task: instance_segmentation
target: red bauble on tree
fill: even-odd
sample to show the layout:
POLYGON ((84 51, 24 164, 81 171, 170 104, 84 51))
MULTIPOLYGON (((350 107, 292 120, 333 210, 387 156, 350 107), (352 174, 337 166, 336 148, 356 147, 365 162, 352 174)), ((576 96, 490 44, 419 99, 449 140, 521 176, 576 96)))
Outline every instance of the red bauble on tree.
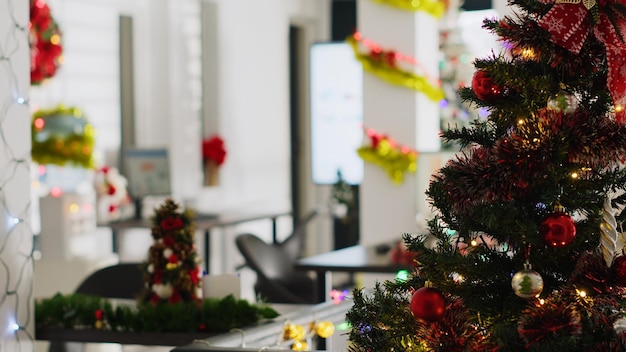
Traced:
POLYGON ((431 287, 428 281, 425 286, 414 292, 410 304, 410 308, 415 318, 419 321, 427 323, 433 323, 442 319, 445 313, 446 302, 444 296, 438 289, 431 287))
POLYGON ((472 79, 472 89, 475 95, 480 99, 484 101, 492 101, 502 96, 504 89, 504 87, 497 85, 493 79, 485 70, 477 70, 472 79))
POLYGON ((556 212, 547 216, 542 222, 540 228, 540 234, 547 244, 555 248, 567 246, 573 241, 576 235, 576 229, 575 224, 571 216, 565 212, 561 211, 556 211, 556 212))
POLYGON ((626 287, 626 255, 622 255, 615 258, 612 264, 611 269, 616 284, 623 287, 626 287))

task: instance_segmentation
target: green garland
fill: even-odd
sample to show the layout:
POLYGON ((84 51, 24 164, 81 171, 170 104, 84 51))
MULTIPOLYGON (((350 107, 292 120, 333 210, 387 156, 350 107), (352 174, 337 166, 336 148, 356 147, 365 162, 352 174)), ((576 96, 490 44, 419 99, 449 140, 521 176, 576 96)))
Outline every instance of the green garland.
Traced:
POLYGON ((356 59, 361 63, 364 70, 375 75, 389 83, 405 87, 421 92, 434 102, 438 102, 445 98, 443 90, 430 84, 427 78, 391 66, 383 60, 377 60, 368 55, 359 52, 358 43, 356 39, 351 35, 345 41, 352 46, 356 59))
POLYGON ((193 302, 181 302, 174 304, 160 304, 140 303, 136 305, 126 304, 114 304, 105 298, 80 294, 57 295, 35 302, 35 319, 37 328, 55 328, 100 330, 126 332, 206 332, 218 333, 226 332, 233 328, 239 328, 251 325, 265 319, 271 319, 277 317, 278 313, 272 308, 263 304, 256 305, 242 299, 238 300, 231 295, 221 298, 211 298, 193 302))
POLYGON ((54 134, 46 135, 45 123, 51 119, 68 119, 72 118, 86 120, 81 110, 74 107, 67 107, 60 105, 55 108, 37 111, 32 115, 31 134, 32 145, 31 156, 33 161, 43 165, 52 164, 62 166, 70 164, 84 168, 93 169, 95 165, 93 154, 96 133, 94 127, 89 123, 85 122, 82 131, 75 131, 65 134, 54 134))
POLYGON ((422 11, 427 13, 431 15, 436 18, 440 18, 444 13, 446 9, 446 6, 444 2, 439 0, 375 0, 376 2, 384 4, 398 8, 403 10, 412 11, 422 11))

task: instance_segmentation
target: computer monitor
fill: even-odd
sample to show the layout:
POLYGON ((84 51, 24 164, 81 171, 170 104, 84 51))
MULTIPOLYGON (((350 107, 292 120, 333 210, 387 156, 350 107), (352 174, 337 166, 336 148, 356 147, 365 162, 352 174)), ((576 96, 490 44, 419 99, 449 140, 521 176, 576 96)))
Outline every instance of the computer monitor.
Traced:
POLYGON ((136 206, 136 217, 141 218, 142 199, 149 196, 164 196, 171 195, 171 184, 169 154, 167 148, 129 148, 122 151, 122 174, 127 178, 128 184, 128 191, 136 206))

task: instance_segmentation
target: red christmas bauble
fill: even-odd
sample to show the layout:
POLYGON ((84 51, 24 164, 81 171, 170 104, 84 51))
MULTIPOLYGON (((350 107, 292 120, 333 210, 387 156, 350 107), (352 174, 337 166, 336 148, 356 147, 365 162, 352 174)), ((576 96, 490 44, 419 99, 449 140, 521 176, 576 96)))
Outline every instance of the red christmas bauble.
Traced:
POLYGON ((613 262, 611 268, 616 284, 623 287, 626 286, 626 255, 621 255, 616 257, 613 262))
POLYGON ((474 73, 472 80, 472 89, 478 98, 484 101, 491 101, 496 99, 502 96, 504 88, 500 86, 495 83, 493 79, 489 76, 487 72, 483 70, 479 70, 474 73))
POLYGON ((567 213, 557 212, 547 216, 542 222, 540 228, 540 233, 542 237, 547 243, 549 245, 556 248, 567 246, 574 240, 576 233, 576 228, 573 219, 567 213))
POLYGON ((410 304, 411 311, 416 319, 423 322, 430 323, 436 322, 442 319, 445 313, 445 307, 446 305, 445 298, 439 290, 431 287, 423 287, 414 292, 410 304))

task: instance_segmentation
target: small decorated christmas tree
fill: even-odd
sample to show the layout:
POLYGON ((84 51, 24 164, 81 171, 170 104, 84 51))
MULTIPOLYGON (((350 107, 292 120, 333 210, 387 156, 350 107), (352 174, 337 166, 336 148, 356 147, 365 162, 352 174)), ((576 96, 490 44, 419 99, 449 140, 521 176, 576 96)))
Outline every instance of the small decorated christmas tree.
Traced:
POLYGON ((195 228, 193 222, 193 211, 189 209, 181 210, 178 204, 171 199, 167 199, 160 208, 155 210, 151 231, 154 242, 148 252, 148 259, 143 263, 145 274, 146 287, 143 301, 149 301, 156 304, 165 303, 175 303, 183 301, 187 302, 201 299, 201 271, 194 241, 195 228))

